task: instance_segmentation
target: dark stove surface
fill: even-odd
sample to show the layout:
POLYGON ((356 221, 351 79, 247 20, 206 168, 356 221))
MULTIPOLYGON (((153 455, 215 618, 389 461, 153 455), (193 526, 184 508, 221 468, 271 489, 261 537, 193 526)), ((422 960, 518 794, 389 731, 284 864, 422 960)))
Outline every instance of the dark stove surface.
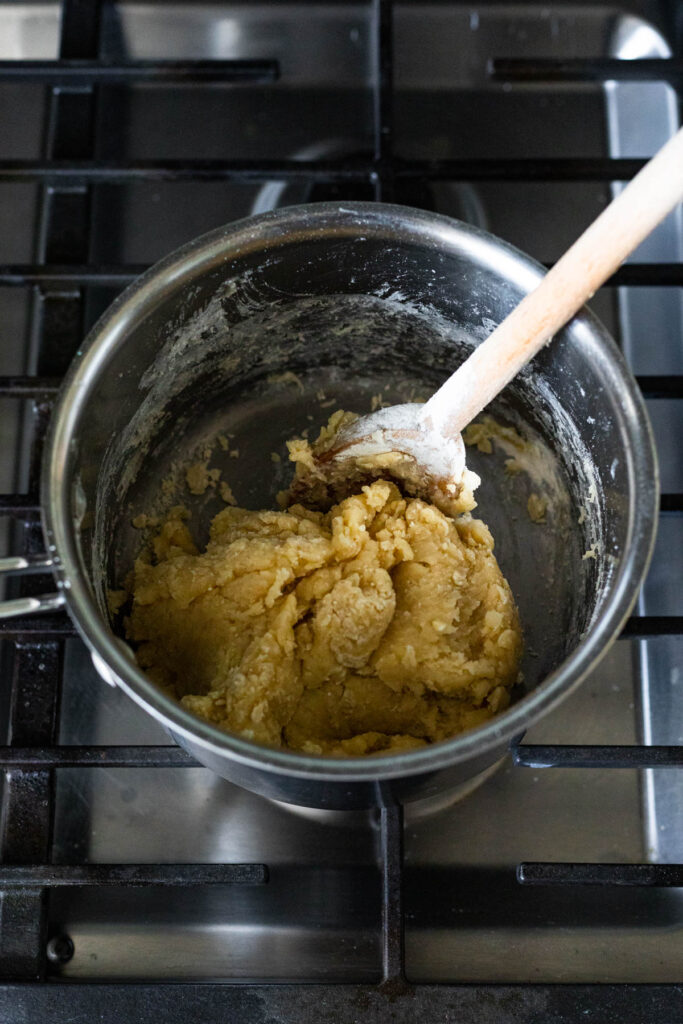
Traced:
MULTIPOLYGON (((663 494, 658 547, 636 616, 596 672, 474 791, 434 805, 326 815, 266 802, 195 766, 124 694, 102 682, 64 616, 3 623, 2 750, 0 1018, 9 1022, 58 1021, 408 1021, 415 1017, 456 1022, 663 1021, 681 1016, 683 818, 683 685, 681 678, 683 468, 675 439, 683 434, 683 227, 679 209, 591 304, 621 343, 646 396, 658 440, 663 494)), ((389 199, 453 215, 501 235, 545 262, 552 262, 611 195, 676 128, 682 69, 674 15, 661 4, 469 3, 102 3, 68 0, 64 4, 0 3, 0 437, 0 509, 4 550, 40 551, 36 470, 55 385, 90 324, 135 273, 190 238, 237 217, 291 203, 331 198, 389 199)), ((50 588, 50 580, 25 577, 21 593, 50 588)))

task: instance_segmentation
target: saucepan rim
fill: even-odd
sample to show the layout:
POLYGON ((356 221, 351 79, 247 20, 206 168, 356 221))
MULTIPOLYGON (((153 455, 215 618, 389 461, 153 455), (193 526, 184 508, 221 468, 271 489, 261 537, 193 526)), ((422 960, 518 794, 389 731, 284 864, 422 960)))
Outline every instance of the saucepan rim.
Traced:
POLYGON ((567 695, 593 669, 617 637, 633 607, 652 554, 656 530, 659 487, 654 442, 642 396, 614 341, 597 318, 586 308, 571 322, 571 329, 589 348, 591 360, 602 364, 619 390, 620 429, 628 471, 629 516, 628 540, 617 564, 601 612, 572 653, 543 682, 496 718, 468 732, 429 747, 369 757, 334 757, 302 754, 261 746, 223 731, 190 713, 153 683, 136 664, 100 613, 80 557, 72 511, 72 482, 67 475, 70 450, 75 441, 80 413, 107 363, 110 353, 169 293, 224 264, 261 250, 268 254, 295 241, 329 235, 376 238, 461 253, 475 253, 515 285, 529 291, 545 272, 542 266, 515 247, 475 227, 441 215, 392 204, 350 202, 297 205, 231 223, 191 241, 149 269, 116 299, 85 339, 62 384, 46 442, 41 483, 43 526, 48 547, 56 553, 54 571, 71 617, 89 648, 105 663, 123 690, 175 734, 208 752, 274 774, 324 781, 374 781, 436 771, 482 754, 522 734, 529 725, 567 695))

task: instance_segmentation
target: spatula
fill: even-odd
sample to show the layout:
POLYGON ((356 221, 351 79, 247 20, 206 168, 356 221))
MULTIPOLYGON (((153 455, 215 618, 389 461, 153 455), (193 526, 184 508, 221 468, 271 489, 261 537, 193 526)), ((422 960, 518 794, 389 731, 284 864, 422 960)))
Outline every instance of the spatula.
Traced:
POLYGON ((566 323, 683 198, 683 129, 681 129, 646 165, 574 243, 537 285, 424 405, 412 404, 392 406, 360 418, 340 429, 332 443, 316 460, 317 473, 337 482, 347 474, 352 476, 352 466, 377 460, 378 466, 387 457, 386 474, 392 475, 392 462, 401 466, 400 474, 409 491, 425 497, 442 507, 449 505, 462 487, 465 470, 465 447, 460 433, 566 323))

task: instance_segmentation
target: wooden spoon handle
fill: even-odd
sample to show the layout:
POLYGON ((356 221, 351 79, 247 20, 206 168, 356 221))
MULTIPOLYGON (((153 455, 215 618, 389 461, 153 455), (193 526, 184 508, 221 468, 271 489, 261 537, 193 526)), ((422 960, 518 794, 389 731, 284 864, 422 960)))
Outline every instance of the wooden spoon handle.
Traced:
POLYGON ((682 128, 644 167, 587 229, 539 283, 440 388, 424 406, 420 418, 424 425, 448 436, 458 433, 500 392, 519 371, 583 305, 654 228, 683 198, 683 132, 682 128))

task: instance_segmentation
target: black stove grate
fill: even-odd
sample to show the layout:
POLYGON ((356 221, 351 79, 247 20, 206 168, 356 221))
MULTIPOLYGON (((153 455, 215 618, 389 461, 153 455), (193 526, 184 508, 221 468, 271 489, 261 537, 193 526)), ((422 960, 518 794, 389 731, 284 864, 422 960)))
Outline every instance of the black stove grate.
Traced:
MULTIPOLYGON (((6 777, 0 893, 0 978, 0 1017, 6 1021, 73 1020, 129 1021, 154 1018, 208 1024, 232 1018, 244 1022, 406 1021, 419 1015, 448 1022, 560 1022, 585 1014, 604 1021, 675 1019, 683 1012, 683 986, 665 985, 411 985, 404 974, 402 892, 403 810, 386 802, 380 789, 379 857, 382 867, 382 981, 381 985, 137 984, 46 984, 50 964, 64 963, 74 954, 69 936, 48 933, 47 892, 57 886, 265 884, 268 876, 266 865, 51 865, 50 860, 55 770, 61 767, 189 767, 197 764, 180 748, 151 746, 68 747, 55 745, 65 638, 76 634, 67 616, 60 614, 1 622, 0 631, 9 651, 4 678, 9 681, 10 746, 0 747, 0 766, 6 777)), ((98 84, 137 82, 273 82, 280 72, 275 60, 225 61, 110 62, 97 57, 102 0, 64 0, 59 61, 0 62, 0 82, 39 82, 51 89, 43 158, 39 160, 0 160, 0 182, 32 182, 42 186, 39 262, 0 267, 0 287, 36 287, 33 312, 38 338, 36 376, 0 377, 0 396, 32 403, 33 439, 28 492, 0 494, 0 514, 16 522, 25 554, 40 551, 38 479, 42 442, 61 376, 82 337, 84 287, 91 285, 123 286, 146 268, 139 266, 102 266, 89 262, 91 185, 139 180, 361 182, 372 186, 376 200, 391 201, 398 180, 616 181, 633 177, 644 161, 628 159, 402 160, 393 153, 392 0, 372 0, 375 54, 374 101, 374 150, 371 157, 320 161, 170 160, 120 163, 96 160, 93 146, 98 84)), ((681 60, 498 60, 491 61, 491 76, 518 81, 664 80, 680 87, 683 69, 681 60)), ((679 768, 683 763, 683 747, 532 745, 518 744, 512 750, 516 765, 539 767, 679 768)), ((683 885, 683 865, 521 864, 517 876, 524 884, 683 885)), ((683 264, 638 264, 621 268, 607 285, 683 285, 683 264)), ((631 639, 683 634, 683 616, 632 616, 621 635, 631 639)), ((640 376, 644 396, 683 399, 683 376, 640 376)), ((662 515, 683 513, 682 493, 661 495, 662 515)), ((21 581, 34 594, 42 580, 21 581)))

